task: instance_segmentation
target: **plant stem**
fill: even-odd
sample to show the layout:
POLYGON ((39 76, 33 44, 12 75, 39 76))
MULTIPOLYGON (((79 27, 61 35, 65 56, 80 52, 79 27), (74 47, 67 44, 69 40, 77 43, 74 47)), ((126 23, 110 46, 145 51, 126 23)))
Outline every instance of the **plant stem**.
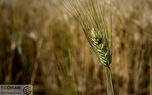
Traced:
POLYGON ((107 86, 107 95, 109 95, 109 83, 108 74, 108 70, 107 72, 108 68, 105 69, 106 74, 107 86))
POLYGON ((112 73, 110 68, 108 68, 110 73, 110 79, 112 92, 112 95, 114 95, 114 89, 112 79, 112 73))

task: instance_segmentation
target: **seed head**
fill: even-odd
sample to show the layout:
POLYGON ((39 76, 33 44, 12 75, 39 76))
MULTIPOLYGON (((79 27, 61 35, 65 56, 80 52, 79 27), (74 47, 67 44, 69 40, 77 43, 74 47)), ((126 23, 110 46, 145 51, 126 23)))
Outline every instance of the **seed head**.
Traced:
POLYGON ((72 13, 73 11, 75 15, 74 15, 75 17, 81 25, 87 39, 92 49, 95 53, 99 59, 102 64, 107 67, 109 67, 110 64, 112 59, 111 57, 112 53, 111 51, 112 47, 112 34, 111 30, 112 30, 110 26, 111 24, 107 23, 111 20, 108 19, 108 15, 110 15, 106 12, 110 9, 106 6, 109 6, 109 4, 104 2, 106 0, 86 0, 88 1, 82 0, 69 0, 70 2, 71 7, 72 9, 72 13), (106 4, 108 5, 105 5, 106 4))

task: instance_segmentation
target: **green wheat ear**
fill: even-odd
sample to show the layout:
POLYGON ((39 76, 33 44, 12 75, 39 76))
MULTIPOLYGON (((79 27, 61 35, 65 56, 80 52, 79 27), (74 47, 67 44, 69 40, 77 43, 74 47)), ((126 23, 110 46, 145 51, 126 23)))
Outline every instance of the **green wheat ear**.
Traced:
POLYGON ((111 12, 108 12, 110 8, 109 9, 110 4, 108 4, 107 0, 72 0, 68 0, 69 4, 71 8, 70 12, 72 13, 73 12, 75 17, 81 25, 82 27, 86 37, 92 49, 95 53, 99 59, 101 63, 102 64, 107 67, 111 64, 112 58, 112 31, 111 27, 112 21, 111 24, 108 22, 111 20, 107 18, 110 18, 109 13, 111 12))
MULTIPOLYGON (((107 67, 109 67, 109 66, 111 63, 112 58, 111 55, 112 55, 111 51, 109 47, 109 43, 107 38, 104 37, 105 35, 96 34, 98 33, 96 31, 98 30, 95 31, 93 27, 90 34, 90 37, 87 39, 90 40, 89 43, 91 47, 99 59, 102 64, 107 67)), ((88 37, 87 35, 86 37, 88 37)), ((100 34, 100 31, 99 32, 100 34)))
MULTIPOLYGON (((90 46, 97 56, 101 63, 103 65, 108 68, 109 71, 111 76, 110 75, 111 81, 112 91, 113 95, 114 95, 114 92, 112 82, 112 76, 111 71, 109 65, 111 64, 112 60, 112 17, 111 8, 111 4, 112 3, 106 2, 110 0, 68 0, 70 7, 71 8, 70 13, 74 13, 74 17, 77 19, 81 26, 89 43, 90 46)), ((107 84, 107 94, 109 94, 109 86, 108 88, 109 83, 108 78, 108 74, 106 70, 107 84)))

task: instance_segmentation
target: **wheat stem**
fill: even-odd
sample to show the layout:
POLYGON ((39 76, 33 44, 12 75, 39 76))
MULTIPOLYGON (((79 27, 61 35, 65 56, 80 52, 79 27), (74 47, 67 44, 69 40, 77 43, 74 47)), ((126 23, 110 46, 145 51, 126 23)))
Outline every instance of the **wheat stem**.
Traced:
POLYGON ((110 68, 109 67, 110 75, 110 79, 112 92, 112 95, 114 95, 114 89, 112 79, 112 73, 110 68))
POLYGON ((107 95, 109 95, 109 84, 110 86, 111 84, 111 87, 112 95, 114 95, 114 89, 112 79, 112 73, 110 67, 106 67, 105 71, 106 73, 107 86, 107 95), (109 81, 108 70, 110 73, 110 85, 109 82, 109 81))
POLYGON ((107 86, 107 95, 109 95, 109 82, 108 73, 108 69, 106 68, 105 70, 106 74, 107 86))

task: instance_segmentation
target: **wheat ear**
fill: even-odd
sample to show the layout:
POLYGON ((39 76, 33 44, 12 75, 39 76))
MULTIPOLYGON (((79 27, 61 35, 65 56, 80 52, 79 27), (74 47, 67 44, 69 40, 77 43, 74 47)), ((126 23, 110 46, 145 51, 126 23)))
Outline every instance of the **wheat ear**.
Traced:
POLYGON ((110 10, 111 6, 111 2, 109 5, 107 1, 103 0, 68 0, 70 7, 71 8, 70 13, 73 14, 74 12, 74 17, 77 19, 81 26, 87 39, 92 50, 93 50, 103 66, 107 67, 106 73, 107 81, 107 94, 109 95, 109 85, 108 74, 107 70, 109 70, 110 74, 111 86, 112 90, 112 94, 114 95, 114 93, 112 81, 112 73, 109 67, 112 61, 112 14, 110 10), (107 19, 108 14, 109 15, 107 12, 104 11, 110 11, 110 19, 111 20, 107 19), (109 24, 107 23, 110 22, 109 24), (110 9, 109 7, 110 5, 110 9))

